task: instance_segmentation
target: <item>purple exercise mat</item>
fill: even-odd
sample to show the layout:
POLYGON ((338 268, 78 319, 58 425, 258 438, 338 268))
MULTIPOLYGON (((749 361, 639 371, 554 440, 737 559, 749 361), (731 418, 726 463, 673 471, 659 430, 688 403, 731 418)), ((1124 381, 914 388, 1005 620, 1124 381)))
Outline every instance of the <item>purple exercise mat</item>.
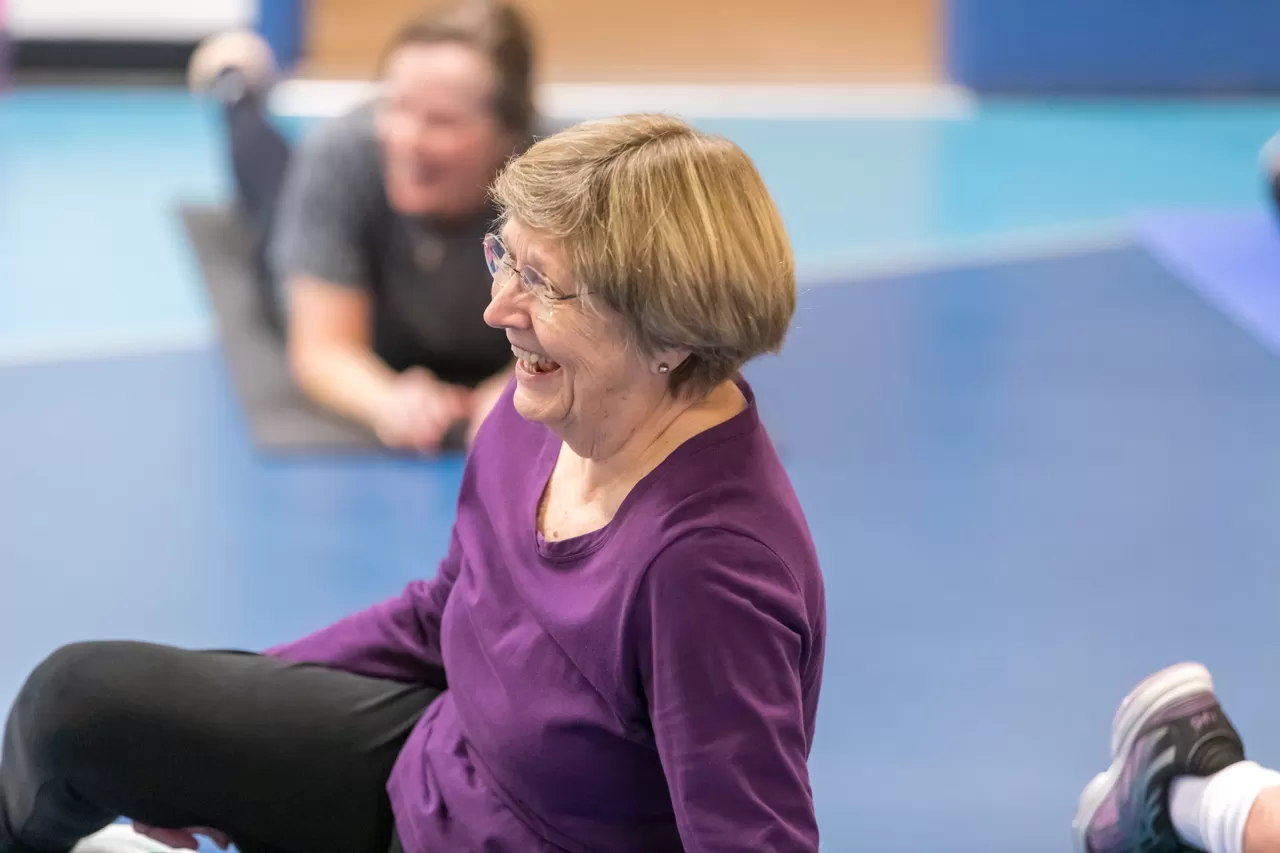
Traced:
POLYGON ((1218 308, 1272 349, 1280 352, 1280 217, 1262 212, 1183 212, 1156 214, 1143 217, 1137 224, 1137 239, 1153 254, 1218 308))

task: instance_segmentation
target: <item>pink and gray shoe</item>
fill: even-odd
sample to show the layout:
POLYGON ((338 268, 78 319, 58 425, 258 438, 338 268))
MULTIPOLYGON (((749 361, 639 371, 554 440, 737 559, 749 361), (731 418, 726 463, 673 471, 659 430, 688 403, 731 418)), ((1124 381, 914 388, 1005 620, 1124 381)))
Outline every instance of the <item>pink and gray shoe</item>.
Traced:
POLYGON ((1081 795, 1073 827, 1077 853, 1184 853, 1193 850, 1182 842, 1173 828, 1168 807, 1168 792, 1174 779, 1181 776, 1207 777, 1245 758, 1242 741, 1220 706, 1208 670, 1199 664, 1185 663, 1168 668, 1142 682, 1122 703, 1113 721, 1110 770, 1094 778, 1081 795))

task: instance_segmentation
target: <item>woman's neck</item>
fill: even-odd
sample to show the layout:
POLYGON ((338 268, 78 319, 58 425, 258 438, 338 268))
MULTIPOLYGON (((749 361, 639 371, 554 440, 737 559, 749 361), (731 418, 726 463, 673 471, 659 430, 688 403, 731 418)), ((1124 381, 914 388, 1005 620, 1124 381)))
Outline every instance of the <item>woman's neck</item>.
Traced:
POLYGON ((673 400, 613 440, 612 446, 601 441, 589 455, 579 455, 568 441, 562 450, 560 465, 574 484, 573 492, 583 501, 607 499, 609 495, 619 493, 623 496, 681 445, 692 437, 733 417, 746 407, 746 399, 735 383, 725 382, 701 400, 673 400))

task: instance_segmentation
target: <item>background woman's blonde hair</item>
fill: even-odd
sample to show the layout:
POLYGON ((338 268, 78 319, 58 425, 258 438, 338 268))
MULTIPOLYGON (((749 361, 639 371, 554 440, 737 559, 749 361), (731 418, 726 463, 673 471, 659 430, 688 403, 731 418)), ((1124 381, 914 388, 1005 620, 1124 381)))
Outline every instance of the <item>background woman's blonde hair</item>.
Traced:
POLYGON ((576 284, 627 320, 636 343, 648 354, 663 348, 687 348, 693 355, 670 375, 671 389, 691 395, 705 394, 755 356, 781 348, 794 313, 796 297, 794 259, 782 220, 757 170, 744 152, 726 139, 701 133, 678 119, 661 115, 631 115, 581 124, 541 141, 510 164, 497 180, 492 192, 505 217, 555 241, 565 252, 576 284))

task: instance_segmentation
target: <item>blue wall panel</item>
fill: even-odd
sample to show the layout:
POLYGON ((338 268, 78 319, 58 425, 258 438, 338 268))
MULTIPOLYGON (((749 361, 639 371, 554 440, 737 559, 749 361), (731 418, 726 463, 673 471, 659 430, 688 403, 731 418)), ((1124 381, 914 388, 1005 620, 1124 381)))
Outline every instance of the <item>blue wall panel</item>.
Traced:
POLYGON ((292 68, 302 56, 304 45, 306 8, 304 0, 258 0, 257 30, 271 46, 281 67, 286 70, 292 68))
POLYGON ((1057 92, 1078 93, 1226 92, 1280 91, 1280 0, 949 0, 946 13, 947 66, 951 80, 979 91, 1021 93, 1057 92))

